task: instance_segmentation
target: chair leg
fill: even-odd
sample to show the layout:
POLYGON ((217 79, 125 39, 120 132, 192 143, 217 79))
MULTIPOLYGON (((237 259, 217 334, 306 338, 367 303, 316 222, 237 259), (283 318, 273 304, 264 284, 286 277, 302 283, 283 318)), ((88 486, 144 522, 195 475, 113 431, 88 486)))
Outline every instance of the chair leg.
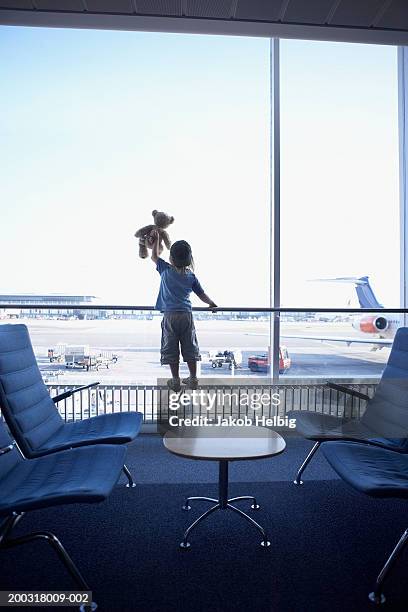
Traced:
POLYGON ((385 597, 382 593, 382 586, 384 581, 392 566, 395 562, 398 556, 408 541, 408 527, 402 535, 396 546, 380 572, 377 578, 375 586, 374 591, 369 594, 369 598, 373 603, 377 604, 381 604, 385 602, 385 597))
POLYGON ((303 481, 301 479, 302 474, 305 469, 318 449, 321 443, 321 442, 317 441, 314 445, 311 450, 306 457, 299 469, 293 482, 294 482, 295 485, 302 485, 303 481))
MULTIPOLYGON (((87 583, 64 547, 57 537, 51 532, 46 531, 42 532, 37 532, 14 538, 8 537, 12 529, 23 515, 23 513, 14 515, 10 519, 9 526, 1 543, 0 548, 6 549, 40 539, 45 539, 52 547, 56 552, 61 560, 81 591, 92 591, 87 583)), ((84 605, 79 609, 92 611, 97 609, 97 605, 94 601, 89 604, 84 605)))
POLYGON ((125 464, 123 466, 123 471, 126 476, 128 480, 128 482, 126 485, 126 487, 131 488, 137 487, 133 480, 131 473, 125 464))
POLYGON ((2 546, 4 541, 6 541, 9 535, 19 521, 23 518, 24 514, 23 512, 19 513, 14 513, 6 518, 1 526, 0 531, 0 549, 2 546))

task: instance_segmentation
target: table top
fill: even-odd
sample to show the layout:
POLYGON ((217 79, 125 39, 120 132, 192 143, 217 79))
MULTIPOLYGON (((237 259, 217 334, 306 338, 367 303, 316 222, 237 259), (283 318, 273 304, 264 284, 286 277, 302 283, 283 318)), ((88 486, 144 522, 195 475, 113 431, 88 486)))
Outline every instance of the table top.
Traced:
POLYGON ((225 426, 218 426, 206 427, 180 427, 175 431, 168 431, 163 438, 164 445, 170 452, 186 458, 208 460, 248 460, 269 457, 280 454, 286 447, 285 441, 277 432, 261 426, 247 426, 243 427, 225 426))

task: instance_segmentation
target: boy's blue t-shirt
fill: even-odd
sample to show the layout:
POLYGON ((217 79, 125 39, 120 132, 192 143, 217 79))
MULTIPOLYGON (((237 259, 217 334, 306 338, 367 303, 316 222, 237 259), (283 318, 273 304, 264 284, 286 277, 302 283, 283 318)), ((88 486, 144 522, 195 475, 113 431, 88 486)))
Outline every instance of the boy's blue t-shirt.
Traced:
POLYGON ((189 297, 192 291, 198 295, 202 295, 204 291, 194 273, 188 271, 184 274, 179 273, 167 262, 158 257, 156 268, 161 276, 161 282, 158 296, 155 308, 162 312, 173 311, 191 311, 192 306, 189 297))

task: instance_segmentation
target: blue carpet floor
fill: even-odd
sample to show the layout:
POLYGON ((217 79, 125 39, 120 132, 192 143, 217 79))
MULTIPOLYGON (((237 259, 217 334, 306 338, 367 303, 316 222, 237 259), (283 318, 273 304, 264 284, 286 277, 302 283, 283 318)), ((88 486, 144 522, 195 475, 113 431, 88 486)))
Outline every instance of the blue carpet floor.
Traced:
MULTIPOLYGON (((240 518, 227 511, 216 512, 191 535, 191 549, 184 551, 179 548, 182 532, 207 506, 197 503, 189 513, 180 509, 186 495, 216 495, 217 464, 187 461, 173 456, 163 449, 160 437, 140 436, 129 449, 127 462, 139 485, 131 490, 119 485, 108 500, 102 504, 69 506, 37 511, 25 517, 18 528, 19 533, 46 528, 55 532, 64 543, 92 587, 100 611, 187 612, 270 612, 363 612, 377 609, 366 599, 377 573, 407 524, 407 503, 399 500, 373 500, 354 491, 335 476, 321 454, 307 472, 304 487, 295 487, 291 482, 295 468, 311 444, 295 439, 289 440, 285 453, 275 459, 232 464, 230 495, 255 493, 262 508, 254 513, 244 502, 240 506, 267 528, 272 545, 267 550, 261 547, 258 532, 240 518)), ((45 542, 1 552, 0 589, 74 589, 74 584, 45 542)), ((408 556, 406 551, 386 584, 387 603, 380 609, 387 611, 408 611, 408 556)))
MULTIPOLYGON (((139 437, 129 450, 130 461, 135 467, 138 482, 145 484, 162 484, 205 483, 218 482, 218 462, 193 461, 172 455, 164 448, 160 437, 151 435, 145 435, 139 437)), ((294 436, 287 440, 287 447, 283 453, 275 457, 261 460, 234 462, 230 463, 229 477, 231 482, 258 482, 287 481, 295 476, 297 467, 301 464, 313 443, 294 436)), ((317 480, 338 479, 337 475, 329 466, 322 454, 317 453, 308 467, 306 478, 310 480, 317 480)))

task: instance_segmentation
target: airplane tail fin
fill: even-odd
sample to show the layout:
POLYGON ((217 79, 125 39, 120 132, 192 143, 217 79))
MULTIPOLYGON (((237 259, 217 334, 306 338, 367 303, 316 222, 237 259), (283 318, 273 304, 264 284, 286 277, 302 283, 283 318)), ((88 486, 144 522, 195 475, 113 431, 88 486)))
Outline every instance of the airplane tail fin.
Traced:
POLYGON ((372 308, 379 309, 383 308, 383 305, 379 303, 370 285, 368 276, 364 276, 359 278, 355 277, 343 277, 327 279, 313 279, 320 282, 330 282, 351 283, 355 285, 357 297, 361 308, 372 308))
POLYGON ((379 309, 383 308, 383 305, 379 303, 372 289, 367 276, 357 279, 361 282, 355 285, 357 295, 361 308, 374 308, 379 309))

